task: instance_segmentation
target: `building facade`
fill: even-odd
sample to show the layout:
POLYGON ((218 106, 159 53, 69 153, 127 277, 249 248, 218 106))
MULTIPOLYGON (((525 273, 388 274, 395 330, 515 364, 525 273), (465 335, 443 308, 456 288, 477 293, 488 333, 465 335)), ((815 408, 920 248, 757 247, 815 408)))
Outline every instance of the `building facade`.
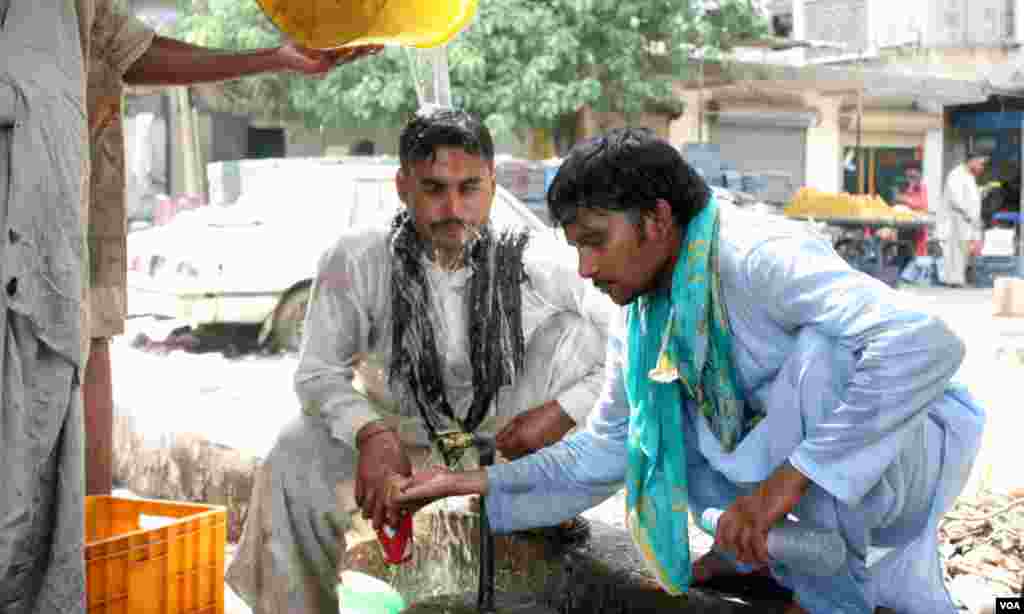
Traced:
MULTIPOLYGON (((876 193, 890 200, 907 161, 921 161, 930 193, 940 195, 943 178, 970 145, 992 142, 978 137, 974 127, 1015 121, 1006 117, 976 122, 969 119, 971 112, 992 112, 993 103, 1024 88, 1024 70, 1018 70, 1024 0, 909 0, 896 3, 879 0, 771 0, 767 6, 776 37, 784 40, 770 48, 738 49, 730 65, 711 70, 703 83, 690 79, 679 83, 680 94, 687 103, 687 112, 671 126, 672 141, 682 143, 703 139, 716 144, 743 172, 765 171, 790 178, 793 186, 807 185, 824 190, 876 193)), ((1000 164, 1008 171, 1020 163, 1006 158, 1014 139, 999 137, 1000 164)), ((769 197, 777 200, 785 191, 777 187, 769 197)))

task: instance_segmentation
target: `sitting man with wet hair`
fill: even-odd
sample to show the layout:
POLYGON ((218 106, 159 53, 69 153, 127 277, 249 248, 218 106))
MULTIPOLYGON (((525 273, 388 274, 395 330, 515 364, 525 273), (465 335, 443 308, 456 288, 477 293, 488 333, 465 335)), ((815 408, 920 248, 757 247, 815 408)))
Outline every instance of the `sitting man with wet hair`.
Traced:
POLYGON ((551 447, 514 462, 466 472, 427 470, 406 481, 388 505, 406 510, 447 495, 485 494, 490 525, 499 532, 552 523, 588 508, 626 485, 628 520, 632 536, 651 572, 668 592, 684 593, 693 581, 738 572, 735 561, 764 568, 795 594, 789 612, 870 613, 882 605, 904 614, 956 613, 944 587, 936 527, 964 486, 980 444, 985 414, 962 387, 951 383, 964 355, 964 343, 940 320, 915 308, 907 296, 852 268, 837 255, 828 241, 795 222, 720 205, 702 179, 671 145, 646 131, 627 129, 578 145, 562 165, 547 195, 550 212, 580 254, 580 272, 626 309, 611 333, 605 391, 586 428, 551 447), (839 572, 823 576, 774 561, 767 552, 767 531, 792 513, 804 527, 837 531, 847 547, 839 572), (687 529, 690 511, 699 519, 707 509, 722 509, 712 553, 690 566, 687 529))
POLYGON ((388 228, 347 231, 322 258, 312 291, 295 385, 305 414, 286 427, 259 473, 239 553, 228 573, 229 583, 259 612, 336 612, 337 569, 344 567, 345 535, 359 508, 375 528, 398 525, 399 517, 385 507, 389 487, 427 460, 431 439, 453 432, 495 435, 496 447, 505 458, 515 459, 556 442, 588 416, 601 391, 608 326, 615 306, 577 275, 574 252, 552 233, 531 235, 490 221, 496 190, 493 141, 481 121, 462 111, 438 108, 421 112, 401 132, 397 190, 405 206, 388 228))

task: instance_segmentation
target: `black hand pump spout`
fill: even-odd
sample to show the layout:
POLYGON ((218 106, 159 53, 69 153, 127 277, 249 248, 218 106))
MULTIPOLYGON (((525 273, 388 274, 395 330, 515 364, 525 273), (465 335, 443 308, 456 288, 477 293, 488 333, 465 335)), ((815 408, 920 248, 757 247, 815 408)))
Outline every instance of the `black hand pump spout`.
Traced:
MULTIPOLYGON (((495 597, 495 545, 494 538, 489 525, 485 498, 482 497, 480 503, 479 538, 480 546, 479 559, 478 611, 482 614, 496 614, 495 597)), ((475 435, 472 441, 478 450, 480 467, 484 468, 494 463, 496 446, 493 438, 475 435)))

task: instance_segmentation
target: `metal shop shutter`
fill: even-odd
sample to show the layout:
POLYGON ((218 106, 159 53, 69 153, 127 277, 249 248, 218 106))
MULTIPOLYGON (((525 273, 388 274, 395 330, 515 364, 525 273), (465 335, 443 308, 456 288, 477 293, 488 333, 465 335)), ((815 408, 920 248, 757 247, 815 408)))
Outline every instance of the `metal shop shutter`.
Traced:
POLYGON ((767 188, 756 195, 761 199, 782 203, 788 202, 795 191, 805 184, 806 129, 812 119, 807 113, 783 113, 761 114, 720 112, 711 128, 712 142, 719 145, 723 161, 735 166, 741 173, 764 174, 767 188))

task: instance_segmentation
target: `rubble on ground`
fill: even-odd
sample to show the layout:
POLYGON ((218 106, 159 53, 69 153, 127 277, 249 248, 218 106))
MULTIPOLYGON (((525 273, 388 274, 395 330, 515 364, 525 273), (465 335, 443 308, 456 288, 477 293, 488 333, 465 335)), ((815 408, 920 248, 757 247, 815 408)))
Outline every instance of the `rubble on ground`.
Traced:
POLYGON ((115 483, 134 494, 147 498, 197 502, 226 506, 228 513, 227 540, 236 543, 241 535, 248 509, 259 459, 209 441, 200 435, 191 433, 180 433, 150 441, 146 439, 135 425, 135 418, 119 415, 114 418, 113 472, 115 483))
POLYGON ((940 524, 939 534, 946 581, 954 598, 964 610, 974 613, 989 611, 994 607, 994 596, 1020 596, 1024 590, 1024 487, 1003 495, 985 492, 973 497, 962 497, 940 524))

